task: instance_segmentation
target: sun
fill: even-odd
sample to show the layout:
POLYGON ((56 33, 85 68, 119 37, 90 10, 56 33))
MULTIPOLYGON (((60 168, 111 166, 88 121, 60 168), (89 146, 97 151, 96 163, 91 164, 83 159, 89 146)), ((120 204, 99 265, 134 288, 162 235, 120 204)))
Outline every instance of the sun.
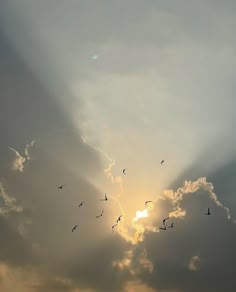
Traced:
POLYGON ((147 218, 148 216, 148 210, 146 209, 142 210, 144 211, 139 211, 141 210, 136 211, 136 216, 133 220, 135 221, 133 222, 137 221, 142 218, 147 218))

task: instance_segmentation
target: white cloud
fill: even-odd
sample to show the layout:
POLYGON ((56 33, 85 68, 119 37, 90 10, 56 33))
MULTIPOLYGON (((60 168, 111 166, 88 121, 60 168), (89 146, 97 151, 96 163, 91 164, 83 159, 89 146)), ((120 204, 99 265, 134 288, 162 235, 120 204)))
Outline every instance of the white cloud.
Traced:
POLYGON ((35 140, 31 140, 33 141, 29 144, 27 144, 24 153, 25 151, 26 159, 29 160, 30 160, 31 156, 30 158, 30 153, 29 153, 31 148, 35 145, 35 140))
POLYGON ((2 215, 6 215, 10 213, 10 212, 14 212, 18 213, 23 211, 23 208, 20 206, 16 204, 16 199, 9 196, 6 192, 4 188, 2 183, 0 181, 0 198, 2 202, 1 203, 0 210, 0 214, 2 215))
POLYGON ((31 159, 30 153, 30 149, 34 146, 35 142, 34 139, 31 143, 27 144, 24 151, 25 157, 21 155, 18 151, 13 148, 9 147, 9 149, 13 151, 15 153, 15 157, 12 163, 12 170, 16 171, 23 172, 26 161, 31 159))
POLYGON ((12 163, 12 170, 16 171, 23 172, 24 168, 24 164, 26 160, 23 156, 21 156, 19 152, 13 148, 10 148, 9 146, 10 151, 11 149, 15 154, 15 158, 13 162, 12 163))
POLYGON ((185 210, 182 210, 179 205, 182 200, 183 200, 185 195, 193 194, 200 190, 200 189, 206 191, 210 197, 214 202, 217 206, 222 208, 226 211, 227 215, 227 218, 230 219, 230 213, 229 209, 220 202, 217 196, 214 192, 214 187, 212 183, 207 181, 208 180, 204 177, 200 177, 195 181, 194 182, 190 181, 185 181, 183 187, 177 189, 176 193, 172 190, 165 190, 161 196, 162 199, 166 199, 170 201, 171 203, 175 208, 174 212, 171 212, 169 215, 173 217, 184 217, 185 213, 186 215, 185 210))

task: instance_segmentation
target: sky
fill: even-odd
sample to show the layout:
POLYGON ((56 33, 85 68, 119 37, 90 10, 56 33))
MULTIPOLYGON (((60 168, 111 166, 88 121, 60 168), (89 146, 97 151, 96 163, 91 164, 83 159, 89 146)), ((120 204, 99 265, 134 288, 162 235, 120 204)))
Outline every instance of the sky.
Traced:
POLYGON ((236 25, 236 3, 232 0, 178 1, 145 0, 93 0, 40 0, 2 0, 0 12, 0 201, 0 290, 4 292, 57 292, 164 292, 235 291, 236 200, 235 195, 236 155, 235 114, 236 39, 234 29, 236 25), (160 230, 166 217, 167 230, 160 230), (121 219, 112 231, 112 227, 121 214, 121 219), (210 216, 205 214, 210 207, 210 216), (108 200, 102 201, 106 193, 108 200), (103 211, 103 217, 96 218, 103 211))

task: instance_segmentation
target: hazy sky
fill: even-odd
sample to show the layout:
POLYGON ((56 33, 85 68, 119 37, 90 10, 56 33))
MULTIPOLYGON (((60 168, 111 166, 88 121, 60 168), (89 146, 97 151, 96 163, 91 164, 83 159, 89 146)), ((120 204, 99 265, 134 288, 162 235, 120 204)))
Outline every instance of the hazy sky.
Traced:
POLYGON ((0 11, 0 134, 0 290, 4 292, 57 292, 164 292, 235 291, 236 239, 236 205, 234 180, 236 173, 235 99, 236 53, 236 2, 232 0, 178 1, 142 0, 85 0, 2 0, 0 11), (174 228, 160 229, 163 218, 168 217, 167 226, 174 222, 174 228), (122 218, 112 233, 112 228, 120 214, 122 218), (100 218, 95 218, 103 209, 105 214, 100 218), (107 193, 108 202, 100 201, 107 193), (205 216, 208 207, 211 211, 211 216, 205 216), (146 200, 154 201, 145 208, 146 200), (78 224, 78 229, 72 233, 73 226, 78 224), (58 186, 64 184, 64 188, 58 191, 58 186), (121 172, 127 167, 126 176, 121 172), (81 200, 86 203, 79 208, 81 200))

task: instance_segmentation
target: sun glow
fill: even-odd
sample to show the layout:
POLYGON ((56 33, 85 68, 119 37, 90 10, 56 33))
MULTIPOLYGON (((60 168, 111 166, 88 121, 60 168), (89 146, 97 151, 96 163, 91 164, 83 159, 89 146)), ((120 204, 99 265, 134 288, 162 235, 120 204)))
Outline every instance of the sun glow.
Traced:
POLYGON ((138 210, 137 212, 136 210, 136 217, 134 218, 134 222, 137 221, 142 218, 147 218, 148 216, 148 211, 149 210, 145 209, 142 211, 138 210))

